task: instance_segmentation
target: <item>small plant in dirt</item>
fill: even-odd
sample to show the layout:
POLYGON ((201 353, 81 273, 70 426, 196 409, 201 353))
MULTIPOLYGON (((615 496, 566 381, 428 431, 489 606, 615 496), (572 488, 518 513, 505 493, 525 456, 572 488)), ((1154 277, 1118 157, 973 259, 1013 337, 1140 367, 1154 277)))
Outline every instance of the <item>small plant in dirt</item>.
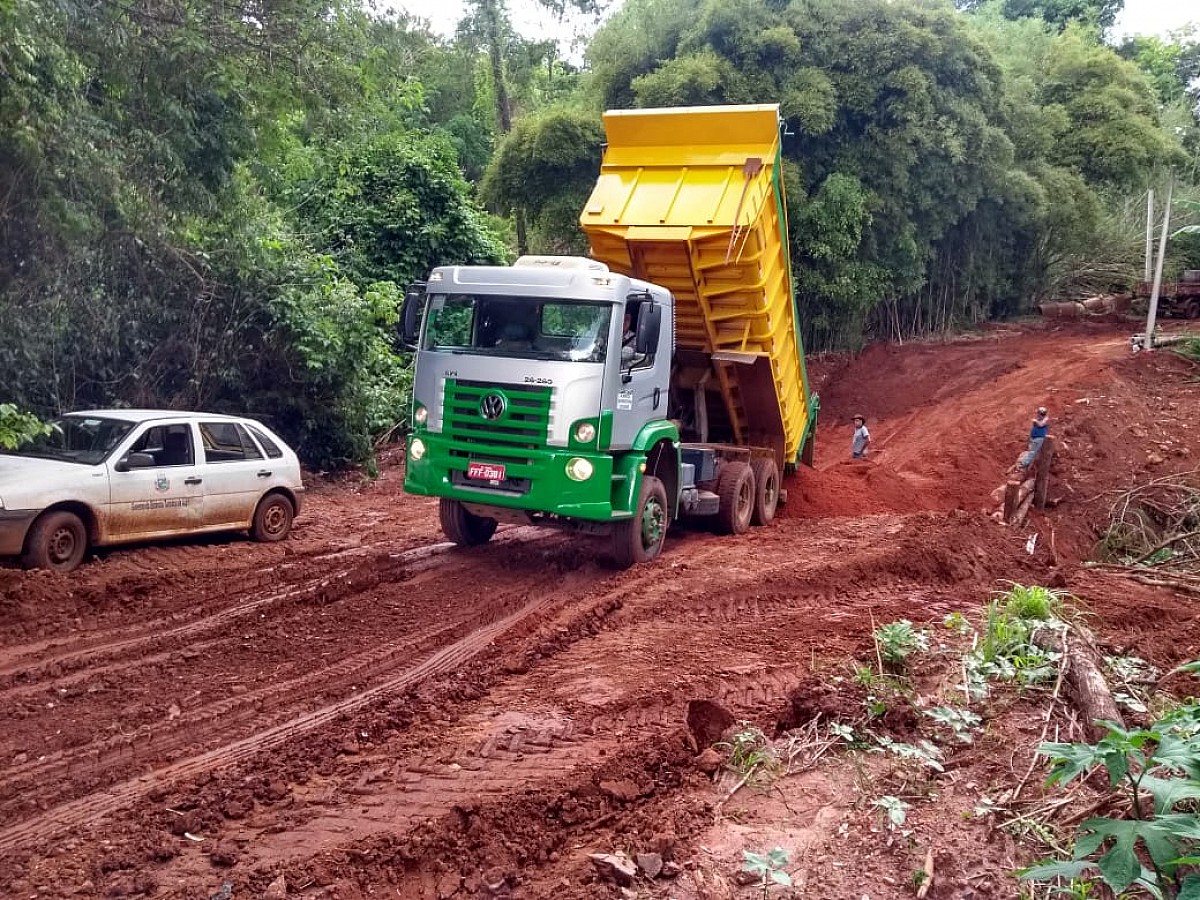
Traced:
POLYGON ((769 780, 779 773, 781 762, 770 741, 759 728, 747 722, 742 722, 729 740, 714 745, 716 749, 729 755, 727 767, 747 782, 769 780))
POLYGON ((1043 743, 1037 751, 1051 760, 1051 772, 1046 784, 1053 786, 1087 778, 1095 769, 1106 771, 1112 801, 1127 804, 1130 818, 1092 817, 1078 826, 1071 860, 1042 863, 1021 872, 1022 879, 1048 881, 1088 878, 1100 880, 1118 896, 1131 889, 1160 900, 1200 900, 1200 816, 1195 812, 1200 796, 1200 702, 1192 701, 1177 708, 1146 729, 1126 730, 1112 723, 1104 723, 1108 733, 1097 743, 1043 743))
POLYGON ((792 879, 785 869, 790 860, 790 852, 778 846, 764 854, 743 850, 743 863, 742 870, 758 877, 762 888, 762 896, 767 898, 769 889, 773 885, 789 888, 792 884, 792 879))
POLYGON ((914 744, 896 741, 886 736, 877 736, 876 740, 878 744, 877 750, 887 752, 903 760, 913 761, 937 772, 941 772, 945 769, 940 762, 941 752, 936 746, 926 740, 921 740, 914 744))
POLYGON ((895 795, 886 795, 872 800, 872 805, 882 811, 886 816, 889 830, 903 828, 907 818, 907 812, 912 806, 895 795))
POLYGON ((942 623, 945 628, 956 634, 963 635, 968 634, 972 631, 970 623, 964 615, 960 612, 955 611, 950 613, 945 616, 942 623))
POLYGON ((948 706, 940 706, 925 710, 926 714, 946 730, 950 732, 958 742, 968 744, 973 743, 974 737, 973 733, 981 724, 981 717, 968 709, 948 706))
POLYGON ((989 680, 1015 682, 1022 686, 1040 684, 1053 679, 1060 654, 1040 647, 1032 640, 1038 628, 1065 628, 1058 617, 1066 594, 1040 587, 1031 587, 1015 584, 1010 590, 993 599, 986 607, 983 630, 975 647, 965 658, 967 681, 966 688, 973 700, 987 696, 989 680))
POLYGON ((910 621, 903 619, 879 626, 873 634, 880 657, 884 665, 896 672, 904 672, 909 658, 914 652, 927 650, 928 638, 924 632, 915 629, 910 621))

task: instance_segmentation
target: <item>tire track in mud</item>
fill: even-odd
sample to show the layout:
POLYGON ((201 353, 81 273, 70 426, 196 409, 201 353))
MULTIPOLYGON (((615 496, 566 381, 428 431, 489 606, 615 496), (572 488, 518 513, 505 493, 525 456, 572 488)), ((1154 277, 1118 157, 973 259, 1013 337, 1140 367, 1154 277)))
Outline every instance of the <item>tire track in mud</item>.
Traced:
MULTIPOLYGON (((0 782, 0 821, 18 813, 21 799, 35 788, 44 802, 57 802, 64 794, 93 789, 104 783, 105 773, 118 768, 126 770, 140 760, 164 760, 195 747, 201 734, 206 742, 239 736, 248 726, 259 726, 289 716, 299 706, 331 693, 349 691, 387 676, 422 652, 427 652, 448 641, 465 639, 476 629, 489 626, 525 602, 530 595, 552 598, 561 576, 549 572, 537 581, 517 574, 499 585, 479 604, 463 606, 413 634, 402 634, 380 641, 331 665, 241 693, 235 694, 122 733, 50 753, 9 768, 0 782)), ((380 590, 391 592, 399 585, 410 591, 420 587, 439 597, 445 590, 436 584, 423 585, 422 581, 455 580, 460 572, 428 565, 415 569, 407 565, 402 571, 403 577, 390 580, 380 588, 380 579, 369 580, 356 592, 353 578, 348 583, 353 594, 380 590)), ((410 559, 419 551, 444 551, 444 544, 409 552, 410 559)), ((128 663, 133 666, 165 655, 157 654, 128 663)), ((425 563, 438 554, 425 552, 418 557, 425 563)), ((338 599, 345 600, 349 593, 339 591, 338 599)))
POLYGON ((47 840, 65 831, 91 823, 129 805, 154 788, 182 779, 195 777, 215 768, 229 766, 327 725, 384 697, 407 689, 434 675, 452 670, 480 653, 512 627, 554 602, 553 596, 541 596, 503 617, 436 651, 419 663, 387 678, 353 695, 226 745, 111 786, 102 793, 94 793, 60 805, 43 814, 0 830, 0 852, 14 851, 27 842, 47 840))
MULTIPOLYGON (((133 654, 146 645, 186 639, 215 630, 269 607, 316 591, 352 574, 353 568, 306 577, 271 594, 205 614, 179 624, 180 613, 176 613, 138 624, 136 633, 130 637, 128 627, 117 627, 78 636, 74 647, 61 649, 65 643, 57 638, 0 649, 0 684, 20 682, 28 688, 27 680, 43 674, 54 679, 65 669, 76 668, 98 659, 133 654), (58 650, 50 655, 38 658, 46 650, 58 650)), ((452 542, 440 542, 386 554, 375 554, 390 565, 420 562, 442 555, 456 548, 452 542)), ((305 563, 368 554, 387 540, 326 553, 315 554, 286 564, 300 568, 305 563)), ((505 528, 494 541, 498 545, 528 541, 537 530, 529 527, 505 528)), ((199 605, 215 596, 241 596, 247 592, 227 583, 216 590, 209 588, 194 602, 199 605)), ((261 583, 264 571, 255 571, 253 581, 261 583)), ((184 598, 176 603, 191 603, 190 599, 184 598)), ((137 664, 140 660, 136 658, 129 664, 137 664)), ((0 698, 7 692, 0 688, 0 698)))

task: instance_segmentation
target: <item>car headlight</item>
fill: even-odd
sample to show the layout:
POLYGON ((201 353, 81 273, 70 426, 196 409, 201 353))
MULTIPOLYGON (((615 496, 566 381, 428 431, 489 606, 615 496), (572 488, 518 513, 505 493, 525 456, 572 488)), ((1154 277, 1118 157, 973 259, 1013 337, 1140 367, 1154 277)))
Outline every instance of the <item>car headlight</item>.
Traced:
POLYGON ((416 424, 423 425, 425 424, 428 418, 428 412, 427 408, 420 404, 418 404, 414 416, 414 420, 416 424))
POLYGON ((590 443, 596 438, 596 428, 591 422, 583 421, 576 425, 574 432, 574 437, 577 442, 584 443, 590 443))
POLYGON ((415 438, 410 442, 409 452, 412 459, 418 461, 423 458, 426 452, 426 447, 423 441, 419 438, 415 438))
POLYGON ((589 460, 579 457, 575 457, 570 459, 566 465, 566 475, 573 480, 581 482, 590 478, 594 470, 594 466, 589 460))

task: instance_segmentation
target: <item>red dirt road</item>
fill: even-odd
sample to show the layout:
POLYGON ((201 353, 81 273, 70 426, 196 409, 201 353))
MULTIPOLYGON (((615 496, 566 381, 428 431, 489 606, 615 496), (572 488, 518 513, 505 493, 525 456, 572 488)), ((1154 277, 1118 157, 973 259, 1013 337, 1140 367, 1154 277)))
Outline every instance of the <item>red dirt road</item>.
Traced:
MULTIPOLYGON (((578 847, 667 831, 685 860, 705 816, 695 799, 705 784, 692 765, 685 725, 689 700, 715 700, 740 718, 779 716, 814 671, 871 653, 870 624, 905 617, 922 623, 982 605, 1001 579, 1071 585, 1144 656, 1172 663, 1198 650, 1200 630, 1172 595, 1075 572, 1106 490, 1158 467, 1183 469, 1200 446, 1186 364, 1165 353, 1130 358, 1125 328, 1076 326, 1062 330, 997 330, 951 344, 872 348, 853 360, 816 361, 823 405, 817 468, 790 479, 790 503, 777 523, 735 539, 677 529, 662 560, 620 574, 606 567, 602 545, 526 528, 506 528, 486 547, 464 552, 442 543, 434 504, 404 495, 397 466, 369 485, 317 483, 292 539, 277 546, 230 539, 111 551, 66 578, 0 568, 0 896, 209 896, 258 897, 282 873, 295 897, 607 896, 578 847), (1058 507, 1017 534, 988 519, 989 496, 1020 451, 1032 408, 1048 405, 1064 447, 1057 468, 1058 507), (866 462, 848 462, 849 415, 866 414, 878 453, 866 462), (1156 646, 1156 628, 1187 618, 1173 647, 1156 646), (1026 533, 1054 527, 1057 540, 1025 553, 1026 533)), ((832 877, 808 884, 831 898, 846 884, 832 877)))

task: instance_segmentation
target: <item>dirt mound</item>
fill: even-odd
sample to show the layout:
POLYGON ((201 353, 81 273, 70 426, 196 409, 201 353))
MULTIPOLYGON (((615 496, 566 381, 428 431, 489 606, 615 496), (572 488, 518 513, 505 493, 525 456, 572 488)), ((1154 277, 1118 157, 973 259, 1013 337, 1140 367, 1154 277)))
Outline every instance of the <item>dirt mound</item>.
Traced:
POLYGON ((917 486, 895 470, 869 460, 846 460, 818 470, 801 467, 785 480, 789 502, 780 509, 780 516, 788 518, 815 518, 835 516, 856 516, 895 512, 904 513, 935 508, 917 486))

